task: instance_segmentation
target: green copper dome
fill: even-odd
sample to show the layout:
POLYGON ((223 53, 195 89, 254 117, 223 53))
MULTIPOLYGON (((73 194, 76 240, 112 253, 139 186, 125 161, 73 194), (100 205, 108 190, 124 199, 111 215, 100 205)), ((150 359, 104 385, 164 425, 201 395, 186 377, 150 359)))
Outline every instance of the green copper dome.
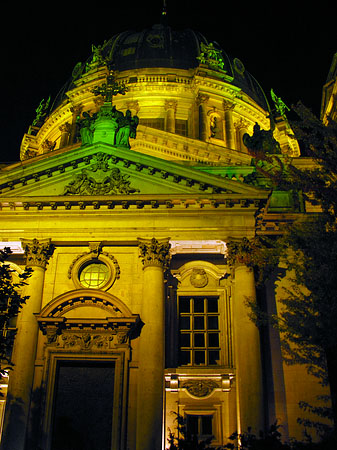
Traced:
POLYGON ((72 78, 64 87, 55 101, 53 107, 57 106, 63 99, 65 92, 73 88, 73 82, 82 76, 93 61, 98 59, 110 68, 119 72, 130 70, 152 68, 195 69, 203 62, 216 72, 228 83, 241 89, 260 105, 263 109, 269 110, 265 94, 257 81, 245 68, 243 63, 237 58, 233 58, 223 51, 217 43, 211 43, 201 33, 188 29, 177 31, 168 26, 162 24, 158 24, 150 28, 140 31, 126 31, 116 35, 93 50, 92 54, 85 63, 78 63, 73 71, 72 78), (213 67, 209 65, 210 59, 209 54, 214 53, 213 67))

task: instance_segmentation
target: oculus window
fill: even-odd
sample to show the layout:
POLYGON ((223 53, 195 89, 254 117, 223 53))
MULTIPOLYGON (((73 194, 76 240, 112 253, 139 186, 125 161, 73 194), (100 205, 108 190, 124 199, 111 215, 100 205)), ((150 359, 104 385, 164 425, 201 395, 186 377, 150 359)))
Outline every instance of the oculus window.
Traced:
POLYGON ((82 286, 86 288, 92 288, 99 289, 107 283, 110 277, 110 271, 107 265, 103 262, 99 260, 92 260, 85 264, 80 268, 79 275, 79 281, 82 286))

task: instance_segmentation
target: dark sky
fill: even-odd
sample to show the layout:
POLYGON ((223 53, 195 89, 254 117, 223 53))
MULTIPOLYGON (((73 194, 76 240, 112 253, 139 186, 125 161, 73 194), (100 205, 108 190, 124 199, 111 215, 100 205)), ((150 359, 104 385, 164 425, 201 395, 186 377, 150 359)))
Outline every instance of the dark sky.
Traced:
MULTIPOLYGON (((105 5, 94 1, 84 3, 59 1, 55 2, 44 2, 40 8, 34 3, 25 2, 23 7, 17 4, 2 6, 2 19, 1 42, 2 46, 1 65, 2 86, 0 127, 1 135, 0 161, 18 161, 21 139, 35 117, 35 110, 43 98, 54 97, 71 75, 72 70, 77 62, 86 60, 91 53, 91 44, 101 44, 117 33, 130 29, 141 30, 160 22, 163 0, 134 1, 112 0, 105 5)), ((337 50, 337 34, 335 26, 335 16, 330 9, 319 9, 316 2, 310 7, 307 3, 299 9, 298 2, 271 2, 265 7, 260 6, 262 2, 255 2, 248 6, 242 1, 217 1, 167 0, 168 22, 175 29, 191 28, 201 32, 210 41, 216 41, 228 54, 241 60, 247 69, 259 82, 267 94, 273 89, 289 106, 300 100, 319 115, 322 88, 327 76, 333 55, 337 50)))

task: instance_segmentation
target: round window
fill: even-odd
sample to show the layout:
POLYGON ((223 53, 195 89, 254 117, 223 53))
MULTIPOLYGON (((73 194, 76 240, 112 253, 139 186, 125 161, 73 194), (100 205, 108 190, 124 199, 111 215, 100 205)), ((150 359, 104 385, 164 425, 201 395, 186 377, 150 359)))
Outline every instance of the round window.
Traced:
POLYGON ((110 277, 110 271, 108 266, 103 262, 99 260, 91 260, 82 266, 79 271, 79 281, 82 286, 86 288, 90 288, 99 289, 105 285, 108 281, 110 277))

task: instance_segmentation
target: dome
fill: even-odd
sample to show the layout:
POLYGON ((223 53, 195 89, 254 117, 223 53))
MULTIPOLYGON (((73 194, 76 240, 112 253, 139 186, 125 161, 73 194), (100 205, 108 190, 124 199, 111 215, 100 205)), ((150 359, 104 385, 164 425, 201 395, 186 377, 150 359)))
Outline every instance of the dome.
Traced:
POLYGON ((225 81, 239 88, 248 95, 260 106, 265 110, 269 111, 268 103, 264 92, 257 81, 245 68, 243 63, 237 58, 232 58, 216 43, 211 43, 201 33, 188 29, 177 31, 166 25, 156 24, 150 28, 139 31, 126 31, 116 35, 96 48, 93 48, 93 53, 85 63, 78 63, 75 67, 71 78, 62 89, 54 103, 55 108, 64 98, 64 93, 73 88, 73 82, 82 75, 95 58, 99 58, 112 69, 120 72, 139 69, 153 68, 196 69, 202 60, 205 48, 212 48, 222 61, 215 69, 223 77, 225 81))

